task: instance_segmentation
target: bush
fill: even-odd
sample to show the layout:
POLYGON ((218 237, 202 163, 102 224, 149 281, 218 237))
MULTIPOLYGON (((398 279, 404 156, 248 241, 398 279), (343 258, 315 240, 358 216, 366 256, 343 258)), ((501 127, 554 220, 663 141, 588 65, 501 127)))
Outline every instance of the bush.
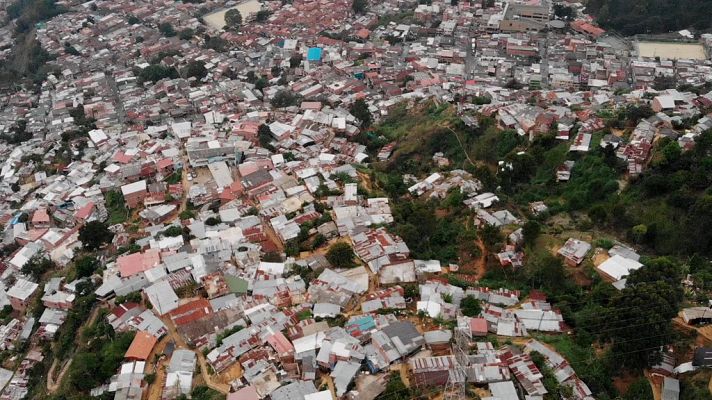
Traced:
POLYGON ((471 317, 475 317, 479 315, 481 311, 481 306, 480 301, 473 296, 470 295, 465 297, 462 301, 460 305, 462 312, 465 316, 471 317))

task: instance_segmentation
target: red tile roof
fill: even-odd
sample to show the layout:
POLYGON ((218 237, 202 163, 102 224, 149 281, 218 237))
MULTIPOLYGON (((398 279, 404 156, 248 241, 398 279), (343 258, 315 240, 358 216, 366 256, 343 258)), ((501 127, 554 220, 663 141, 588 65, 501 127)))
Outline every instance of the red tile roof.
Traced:
POLYGON ((161 262, 160 250, 156 249, 150 249, 142 253, 136 253, 119 257, 117 260, 117 264, 121 275, 121 277, 128 277, 145 271, 155 267, 161 262))

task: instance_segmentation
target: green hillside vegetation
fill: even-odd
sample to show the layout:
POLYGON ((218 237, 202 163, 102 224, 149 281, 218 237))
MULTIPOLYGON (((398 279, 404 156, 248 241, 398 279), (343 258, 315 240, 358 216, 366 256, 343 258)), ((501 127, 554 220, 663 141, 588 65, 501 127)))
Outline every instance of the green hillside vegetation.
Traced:
MULTIPOLYGON (((712 132, 702 134, 694 151, 683 153, 674 141, 662 140, 657 142, 649 170, 635 180, 626 178, 626 164, 616 157, 614 150, 598 145, 608 130, 594 133, 590 151, 586 153, 569 153, 569 143, 556 140, 552 134, 543 134, 531 142, 513 132, 499 130, 491 118, 479 117, 479 127, 472 129, 461 123, 453 108, 427 103, 393 111, 388 118, 358 138, 374 155, 385 144, 396 142, 396 147, 389 161, 373 164, 368 173, 373 184, 369 195, 390 195, 395 223, 390 228, 404 239, 415 258, 434 258, 446 262, 463 262, 462 251, 470 250, 478 255, 474 242, 478 237, 494 252, 504 244, 504 237, 496 230, 468 228, 473 216, 462 204, 463 196, 452 192, 443 200, 415 199, 408 195, 401 176, 407 173, 422 178, 438 169, 430 159, 435 152, 443 151, 452 163, 448 169, 463 168, 481 180, 487 190, 496 192, 504 206, 538 222, 529 224, 525 265, 522 269, 501 268, 490 256, 481 285, 522 290, 523 297, 533 288, 545 292, 577 334, 566 337, 539 335, 569 359, 580 377, 590 386, 597 398, 612 399, 620 395, 612 384, 612 377, 652 365, 660 360, 659 346, 669 343, 682 350, 689 348, 693 339, 673 329, 669 321, 681 307, 683 294, 680 278, 687 272, 702 286, 711 286, 712 268, 705 259, 712 250, 712 234, 704 230, 712 221, 712 132), (620 292, 600 278, 589 261, 576 271, 564 266, 560 258, 550 255, 554 245, 575 233, 592 236, 596 245, 611 247, 613 237, 638 245, 642 254, 653 255, 640 261, 646 266, 629 276, 630 286, 620 292), (566 160, 576 161, 570 182, 557 183, 555 169, 566 160), (535 218, 529 215, 528 203, 541 200, 549 206, 548 214, 535 218), (562 234, 559 220, 571 221, 566 229, 575 231, 562 234), (498 161, 505 161, 511 168, 500 168, 498 161)), ((646 114, 634 108, 608 115, 609 125, 633 126, 646 114)), ((464 287, 469 285, 456 275, 449 275, 450 283, 464 287)))
POLYGON ((709 11, 712 7, 712 0, 589 0, 585 2, 587 12, 595 15, 598 23, 603 27, 609 29, 614 29, 624 35, 631 35, 643 33, 663 33, 685 29, 691 27, 698 30, 706 30, 712 27, 712 19, 709 15, 709 11))
POLYGON ((15 22, 15 43, 7 59, 0 63, 0 87, 16 84, 25 79, 36 84, 41 83, 52 69, 45 64, 53 58, 44 50, 36 39, 33 30, 36 23, 46 21, 66 10, 54 0, 17 0, 9 5, 6 10, 8 15, 5 23, 15 22))

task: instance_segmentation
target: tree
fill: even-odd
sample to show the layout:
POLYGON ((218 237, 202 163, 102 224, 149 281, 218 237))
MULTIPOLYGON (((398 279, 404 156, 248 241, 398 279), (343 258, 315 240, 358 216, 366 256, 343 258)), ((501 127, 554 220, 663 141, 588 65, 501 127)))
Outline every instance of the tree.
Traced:
POLYGON ((87 277, 91 276, 96 270, 99 266, 99 261, 94 257, 87 255, 85 255, 75 262, 75 266, 76 272, 78 278, 87 277))
POLYGON ((193 211, 189 210, 183 210, 179 215, 179 219, 182 220, 188 220, 194 218, 195 218, 195 214, 193 211))
POLYGON ((256 17, 255 18, 256 22, 263 22, 267 21, 267 20, 271 14, 269 10, 265 10, 263 9, 256 13, 256 17))
POLYGON ((353 0, 352 3, 352 9, 354 13, 359 14, 364 14, 366 13, 368 4, 367 5, 367 0, 353 0))
POLYGON ((562 283, 566 277, 566 271, 562 262, 558 257, 545 252, 533 255, 525 267, 524 271, 528 281, 532 287, 543 289, 548 289, 552 291, 561 289, 562 283))
POLYGON ((225 395, 217 391, 206 386, 197 386, 192 390, 191 395, 192 400, 215 400, 224 399, 225 395))
POLYGON ((607 217, 607 210, 605 206, 601 204, 597 204, 590 208, 588 212, 588 216, 592 221, 597 223, 601 223, 605 221, 607 217))
POLYGON ((462 299, 460 306, 463 315, 470 317, 475 317, 479 315, 481 311, 481 305, 479 300, 471 295, 469 295, 462 299))
POLYGON ((505 88, 511 89, 518 90, 523 88, 523 86, 519 81, 515 79, 511 79, 505 84, 505 88))
POLYGON ((196 79, 200 80, 207 76, 208 72, 203 61, 192 61, 184 68, 183 73, 186 78, 196 77, 196 79))
POLYGON ((87 250, 97 250, 105 243, 109 243, 113 238, 114 234, 110 231, 105 223, 98 221, 90 221, 79 229, 79 239, 87 250))
POLYGON ((268 125, 262 123, 258 128, 258 139, 261 147, 274 151, 274 147, 270 144, 273 140, 272 132, 268 125))
POLYGON ((217 225, 221 223, 221 219, 218 217, 210 217, 205 220, 205 224, 209 226, 213 226, 217 225))
POLYGON ((183 233, 183 228, 179 226, 173 225, 171 225, 171 226, 161 232, 162 235, 168 237, 174 237, 181 236, 183 233))
POLYGON ((159 31, 166 37, 173 37, 177 34, 175 30, 171 24, 167 22, 165 22, 158 25, 158 27, 159 31))
POLYGON ((541 226, 537 221, 533 220, 529 220, 524 224, 522 232, 525 244, 530 245, 534 244, 534 242, 539 235, 540 234, 541 226))
POLYGON ((213 36, 205 35, 205 41, 203 47, 207 49, 211 49, 220 52, 225 52, 230 48, 230 43, 226 40, 218 36, 213 36))
POLYGON ((662 149, 662 153, 664 157, 665 162, 669 164, 678 161, 680 158, 682 151, 680 147, 676 141, 671 141, 665 145, 662 149))
POLYGON ((242 24, 242 16, 239 10, 235 9, 231 9, 226 12, 225 17, 226 26, 228 29, 235 30, 239 29, 242 24))
POLYGON ((299 97, 295 95, 295 94, 288 90, 279 90, 273 97, 270 102, 273 107, 279 108, 283 108, 297 105, 299 101, 299 97))
POLYGON ((372 116, 369 110, 366 102, 362 99, 357 99, 352 105, 350 109, 350 113, 360 121, 363 128, 367 128, 371 125, 372 121, 372 116))
POLYGON ((192 39, 195 35, 195 31, 193 29, 189 28, 184 28, 186 29, 181 30, 178 35, 180 39, 184 40, 188 40, 192 39))
POLYGON ((326 243, 327 241, 326 237, 322 234, 317 234, 314 238, 314 239, 311 245, 312 245, 312 249, 314 250, 320 247, 326 243))
POLYGON ((501 232, 499 227, 486 223, 480 228, 480 236, 487 247, 493 247, 499 243, 503 240, 503 236, 501 232))
POLYGON ((292 56, 291 56, 289 60, 290 64, 290 68, 294 69, 301 65, 303 58, 302 54, 296 54, 292 56))
POLYGON ((554 4, 553 10, 556 17, 560 19, 568 21, 573 20, 575 16, 575 12, 572 7, 559 4, 554 4))
POLYGON ((625 394, 622 398, 624 400, 629 400, 650 399, 654 398, 653 393, 651 389, 650 382, 645 378, 641 378, 636 381, 630 386, 625 394))
POLYGON ((346 243, 341 242, 335 244, 330 247, 326 254, 327 259, 334 267, 339 268, 352 268, 356 266, 354 259, 355 255, 350 245, 346 243))
POLYGON ((144 376, 144 379, 147 384, 150 385, 154 383, 156 379, 156 374, 154 373, 149 373, 144 376))
POLYGON ((55 263, 50 259, 43 253, 38 253, 30 258, 21 268, 21 272, 25 275, 31 276, 34 280, 38 281, 46 272, 51 270, 56 267, 55 263))
POLYGON ((268 81, 265 77, 261 77, 255 81, 255 89, 259 91, 262 91, 264 88, 268 86, 269 82, 268 81))

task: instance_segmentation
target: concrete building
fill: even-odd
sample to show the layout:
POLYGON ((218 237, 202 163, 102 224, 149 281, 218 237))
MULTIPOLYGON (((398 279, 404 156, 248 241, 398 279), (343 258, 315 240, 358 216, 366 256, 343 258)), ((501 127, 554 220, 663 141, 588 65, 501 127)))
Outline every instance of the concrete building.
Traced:
POLYGON ((16 281, 16 282, 7 292, 7 296, 14 310, 24 312, 29 304, 31 298, 39 286, 38 284, 21 278, 16 281))
POLYGON ((145 180, 141 180, 136 182, 125 185, 121 187, 122 194, 127 207, 134 208, 138 206, 144 199, 148 195, 147 188, 147 184, 145 180))

